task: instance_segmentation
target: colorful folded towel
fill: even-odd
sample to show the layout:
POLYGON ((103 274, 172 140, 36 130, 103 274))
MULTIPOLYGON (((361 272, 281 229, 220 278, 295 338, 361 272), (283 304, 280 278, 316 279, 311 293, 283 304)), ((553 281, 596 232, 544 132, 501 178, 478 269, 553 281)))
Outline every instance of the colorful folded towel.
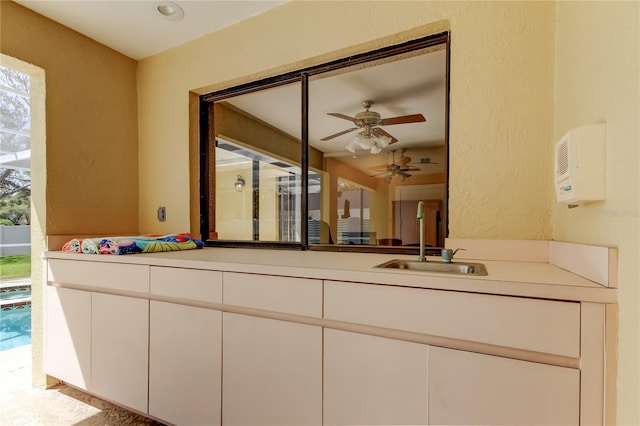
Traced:
POLYGON ((139 253, 148 253, 172 251, 195 249, 199 249, 203 247, 203 242, 194 238, 188 233, 180 233, 178 234, 131 236, 73 239, 63 245, 62 252, 68 252, 90 254, 110 254, 119 255, 139 253))

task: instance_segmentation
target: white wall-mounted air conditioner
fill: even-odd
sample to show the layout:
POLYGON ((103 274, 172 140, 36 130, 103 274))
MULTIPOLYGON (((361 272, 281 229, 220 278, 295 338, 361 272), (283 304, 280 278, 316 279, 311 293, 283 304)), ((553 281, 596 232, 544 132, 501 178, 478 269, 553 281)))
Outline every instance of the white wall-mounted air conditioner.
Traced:
POLYGON ((554 177, 556 198, 558 202, 573 205, 577 205, 605 199, 605 156, 606 124, 601 124, 587 125, 571 130, 555 144, 555 158, 554 177))

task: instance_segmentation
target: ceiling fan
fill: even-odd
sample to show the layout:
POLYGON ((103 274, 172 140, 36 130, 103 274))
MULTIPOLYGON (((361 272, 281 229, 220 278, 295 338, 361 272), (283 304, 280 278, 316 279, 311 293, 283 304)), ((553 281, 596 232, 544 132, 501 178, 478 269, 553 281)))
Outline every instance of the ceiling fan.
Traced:
POLYGON ((400 176, 404 182, 406 178, 413 176, 406 172, 415 171, 420 171, 420 168, 410 167, 411 158, 404 155, 406 148, 402 149, 400 158, 397 165, 395 159, 395 150, 392 151, 392 163, 373 167, 368 170, 380 172, 370 176, 375 177, 385 174, 385 182, 389 183, 394 176, 400 176))
POLYGON ((357 134, 357 139, 346 147, 351 152, 355 152, 356 145, 360 145, 361 148, 370 149, 372 154, 379 153, 382 148, 399 141, 380 127, 382 126, 422 122, 426 121, 425 117, 421 114, 415 114, 386 118, 382 118, 380 114, 374 111, 370 111, 371 106, 375 103, 371 100, 366 100, 361 103, 365 110, 356 114, 354 118, 340 113, 326 113, 329 115, 350 121, 356 126, 346 130, 333 134, 321 139, 321 141, 326 141, 359 129, 363 129, 357 134))

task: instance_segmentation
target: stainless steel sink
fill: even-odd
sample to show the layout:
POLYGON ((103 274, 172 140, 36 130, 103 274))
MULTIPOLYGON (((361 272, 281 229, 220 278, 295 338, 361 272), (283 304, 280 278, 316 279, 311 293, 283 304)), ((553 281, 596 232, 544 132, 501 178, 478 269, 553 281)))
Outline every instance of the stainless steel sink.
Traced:
POLYGON ((484 265, 479 263, 455 262, 448 263, 442 262, 425 262, 406 260, 395 259, 376 266, 376 268, 395 269, 399 269, 415 271, 431 272, 456 274, 482 276, 487 275, 487 271, 484 265))

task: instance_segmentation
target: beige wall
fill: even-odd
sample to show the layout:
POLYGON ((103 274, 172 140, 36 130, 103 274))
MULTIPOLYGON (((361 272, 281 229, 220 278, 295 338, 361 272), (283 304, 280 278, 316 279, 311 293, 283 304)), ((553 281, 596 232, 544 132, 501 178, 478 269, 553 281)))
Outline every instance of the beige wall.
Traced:
POLYGON ((243 168, 236 166, 233 171, 219 172, 216 176, 216 199, 218 202, 215 207, 216 221, 216 231, 219 239, 251 241, 253 239, 252 200, 252 167, 250 163, 243 168), (234 185, 239 174, 245 179, 246 185, 242 192, 236 192, 234 185))
POLYGON ((44 69, 46 81, 47 209, 47 234, 103 234, 136 233, 138 226, 138 203, 136 62, 94 41, 12 2, 1 1, 0 49, 3 53, 44 69))
POLYGON ((606 200, 569 210, 565 205, 554 205, 552 218, 553 240, 619 247, 619 325, 618 424, 640 425, 640 317, 639 313, 640 299, 639 251, 640 227, 639 183, 640 99, 639 85, 640 79, 640 2, 558 2, 557 7, 557 30, 555 81, 555 114, 554 141, 570 130, 578 126, 600 122, 607 123, 606 160, 606 200))

